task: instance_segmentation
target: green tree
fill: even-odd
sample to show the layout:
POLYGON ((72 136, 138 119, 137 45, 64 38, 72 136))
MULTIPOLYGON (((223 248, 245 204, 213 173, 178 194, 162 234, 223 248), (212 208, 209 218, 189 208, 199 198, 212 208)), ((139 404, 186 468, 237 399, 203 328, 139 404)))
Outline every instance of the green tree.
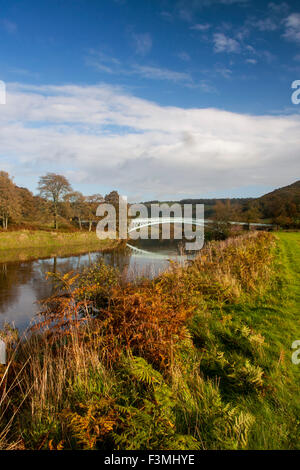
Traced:
POLYGON ((71 185, 67 179, 62 175, 51 173, 47 173, 46 175, 40 178, 38 187, 40 196, 46 199, 51 201, 53 210, 54 218, 54 226, 56 230, 58 227, 58 220, 59 204, 63 199, 66 194, 72 191, 71 185))

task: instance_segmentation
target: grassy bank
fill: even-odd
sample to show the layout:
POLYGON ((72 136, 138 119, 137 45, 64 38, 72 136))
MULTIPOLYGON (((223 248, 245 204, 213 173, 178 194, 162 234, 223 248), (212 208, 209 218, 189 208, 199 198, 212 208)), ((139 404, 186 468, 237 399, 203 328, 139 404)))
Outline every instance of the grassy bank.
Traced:
POLYGON ((80 231, 67 233, 51 231, 40 231, 20 230, 18 231, 0 232, 0 258, 3 250, 28 249, 33 249, 46 248, 50 249, 55 248, 62 248, 84 246, 87 250, 90 248, 99 249, 105 249, 116 246, 116 240, 99 240, 95 232, 80 231))
MULTIPOLYGON (((277 241, 274 253, 273 274, 271 283, 265 287, 259 296, 248 297, 242 302, 236 302, 232 305, 223 306, 223 315, 229 315, 244 322, 253 330, 264 338, 262 352, 255 362, 258 367, 263 371, 262 380, 266 387, 263 396, 257 397, 241 393, 235 396, 237 406, 248 410, 255 418, 249 438, 248 446, 252 449, 300 449, 300 443, 300 399, 299 395, 300 373, 300 366, 293 364, 291 359, 292 353, 291 345, 296 340, 300 339, 300 320, 299 316, 300 298, 300 233, 286 233, 282 232, 276 234, 277 241)), ((225 349, 228 355, 228 344, 225 349)))
POLYGON ((128 285, 112 268, 100 264, 79 276, 67 275, 60 279, 59 293, 44 303, 44 315, 40 324, 29 340, 18 341, 14 331, 6 331, 10 361, 9 367, 3 368, 0 389, 0 448, 53 449, 290 449, 299 448, 299 367, 291 363, 291 343, 300 337, 299 314, 299 234, 281 234, 277 237, 264 233, 252 233, 233 239, 208 244, 196 261, 187 268, 172 267, 170 271, 156 279, 128 285), (96 312, 96 319, 89 315, 96 312))
POLYGON ((39 259, 46 259, 56 257, 62 258, 67 257, 96 252, 109 252, 120 247, 120 243, 118 242, 113 243, 112 239, 111 240, 103 241, 99 244, 84 245, 73 245, 53 247, 54 246, 42 247, 24 248, 18 249, 0 250, 0 263, 21 262, 31 261, 39 259))

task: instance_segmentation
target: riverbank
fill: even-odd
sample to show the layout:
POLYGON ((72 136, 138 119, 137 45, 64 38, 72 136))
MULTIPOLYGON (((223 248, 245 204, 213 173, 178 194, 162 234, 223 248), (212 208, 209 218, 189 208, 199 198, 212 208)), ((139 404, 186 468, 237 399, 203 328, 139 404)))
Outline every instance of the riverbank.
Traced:
POLYGON ((291 343, 300 338, 299 311, 299 270, 300 234, 249 233, 226 241, 209 243, 190 266, 182 268, 173 264, 170 271, 153 280, 145 280, 132 284, 126 283, 113 268, 100 264, 78 276, 72 275, 61 278, 59 294, 44 302, 44 320, 30 339, 17 342, 14 331, 6 331, 10 365, 2 370, 0 385, 0 448, 53 449, 179 449, 299 449, 299 424, 300 404, 298 390, 300 366, 291 362, 291 343), (97 308, 96 319, 88 316, 97 308))
POLYGON ((82 255, 96 253, 109 253, 121 247, 120 242, 113 243, 111 239, 110 242, 106 244, 95 244, 87 245, 81 244, 66 246, 55 246, 14 249, 4 250, 0 250, 0 264, 25 262, 53 258, 65 258, 82 255))
POLYGON ((5 257, 4 250, 7 252, 10 251, 10 259, 12 252, 9 250, 27 250, 27 256, 30 256, 30 250, 49 249, 65 249, 68 253, 68 249, 72 251, 76 247, 81 247, 87 251, 90 249, 99 250, 106 250, 113 249, 119 244, 118 240, 101 240, 97 237, 96 232, 91 232, 81 231, 66 233, 68 232, 42 231, 19 230, 17 231, 0 232, 0 262, 4 262, 5 257))

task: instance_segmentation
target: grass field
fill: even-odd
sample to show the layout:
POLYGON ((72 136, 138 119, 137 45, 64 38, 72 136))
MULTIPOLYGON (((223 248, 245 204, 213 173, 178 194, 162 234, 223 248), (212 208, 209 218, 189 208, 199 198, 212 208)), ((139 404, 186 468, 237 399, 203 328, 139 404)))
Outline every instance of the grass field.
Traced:
POLYGON ((171 270, 158 278, 128 285, 113 268, 103 265, 95 266, 80 276, 66 275, 60 282, 65 294, 53 297, 44 304, 44 321, 30 340, 18 342, 8 329, 10 365, 2 370, 0 381, 0 448, 45 449, 163 449, 300 449, 300 407, 299 388, 300 366, 292 363, 292 342, 300 339, 299 308, 300 284, 299 279, 300 233, 281 233, 251 233, 221 242, 210 242, 190 266, 183 268, 173 265, 171 270), (89 318, 88 311, 96 306, 97 318, 89 318))
POLYGON ((92 249, 97 250, 113 248, 117 245, 117 240, 99 240, 95 232, 78 231, 69 233, 50 231, 41 231, 19 230, 17 231, 0 232, 0 263, 13 258, 13 254, 12 250, 27 250, 26 254, 23 252, 27 259, 32 259, 32 257, 36 256, 36 250, 42 249, 49 250, 57 248, 62 248, 66 249, 66 253, 71 250, 81 247, 87 250, 92 249))
POLYGON ((293 350, 290 348, 293 342, 300 339, 300 232, 290 233, 280 232, 275 235, 279 238, 277 243, 275 269, 277 273, 277 279, 273 286, 262 296, 245 302, 225 307, 224 311, 244 321, 265 338, 265 352, 257 363, 264 371, 271 386, 276 390, 276 398, 271 396, 262 400, 241 395, 235 398, 242 407, 251 411, 255 417, 255 423, 249 441, 249 447, 255 449, 300 448, 300 397, 299 393, 300 381, 300 365, 293 364, 291 358, 293 350))

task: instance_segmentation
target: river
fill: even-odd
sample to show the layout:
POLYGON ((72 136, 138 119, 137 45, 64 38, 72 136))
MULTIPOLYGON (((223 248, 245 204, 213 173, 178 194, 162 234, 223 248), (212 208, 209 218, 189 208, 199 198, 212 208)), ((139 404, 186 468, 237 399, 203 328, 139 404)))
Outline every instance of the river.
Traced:
POLYGON ((181 255, 178 244, 170 241, 164 241, 140 240, 138 245, 128 245, 124 250, 117 250, 107 253, 96 251, 77 254, 75 249, 73 255, 62 256, 55 253, 47 254, 39 253, 40 258, 27 261, 12 261, 0 263, 0 329, 7 322, 18 328, 22 332, 31 324, 39 310, 39 301, 50 296, 55 291, 51 280, 45 278, 48 272, 64 274, 70 271, 79 271, 98 262, 102 258, 106 264, 116 267, 122 272, 126 271, 126 275, 130 278, 145 276, 151 278, 168 269, 171 260, 181 263, 186 262, 186 257, 181 255))

